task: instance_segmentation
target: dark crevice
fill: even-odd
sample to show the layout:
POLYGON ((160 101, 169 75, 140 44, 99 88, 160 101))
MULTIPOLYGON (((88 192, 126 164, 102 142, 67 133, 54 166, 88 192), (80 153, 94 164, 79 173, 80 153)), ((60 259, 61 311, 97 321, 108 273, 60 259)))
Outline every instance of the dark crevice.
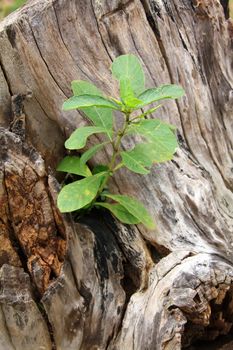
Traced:
POLYGON ((100 283, 104 286, 104 280, 109 278, 109 274, 108 267, 106 262, 109 261, 111 262, 114 273, 122 273, 120 266, 121 256, 122 252, 119 246, 116 235, 112 233, 114 233, 114 222, 110 215, 105 210, 95 209, 91 209, 93 210, 80 218, 79 218, 78 222, 84 224, 89 227, 92 231, 95 237, 94 255, 97 263, 98 270, 100 277, 100 283), (118 258, 118 251, 120 254, 118 258))
POLYGON ((131 297, 138 289, 135 285, 133 280, 132 280, 130 276, 132 274, 127 270, 129 270, 129 266, 128 261, 123 261, 124 277, 121 282, 122 287, 125 292, 126 297, 125 302, 122 309, 120 310, 121 314, 120 320, 116 330, 115 331, 115 335, 113 339, 113 337, 109 337, 107 344, 106 349, 111 348, 111 342, 113 342, 118 336, 122 329, 123 325, 124 318, 126 313, 129 302, 131 297))
POLYGON ((198 341, 194 343, 194 344, 187 348, 185 349, 188 350, 220 350, 218 349, 232 350, 233 348, 233 334, 228 334, 230 335, 225 335, 219 336, 216 340, 210 341, 198 341), (229 344, 229 347, 226 346, 229 344), (223 347, 224 345, 224 349, 223 347))
POLYGON ((48 316, 44 307, 40 299, 38 299, 34 298, 35 303, 36 302, 38 309, 44 320, 47 326, 50 338, 50 340, 52 344, 52 349, 50 350, 57 350, 56 341, 55 343, 54 333, 52 325, 49 320, 48 316))
MULTIPOLYGON (((140 271, 137 270, 131 263, 124 250, 124 246, 123 245, 119 239, 118 233, 119 229, 116 225, 115 221, 113 217, 109 212, 105 211, 104 215, 104 219, 109 229, 112 233, 116 239, 118 243, 118 245, 123 256, 124 278, 122 281, 122 286, 124 286, 127 288, 127 292, 125 289, 126 294, 130 297, 136 290, 140 288, 140 271), (134 287, 130 286, 126 287, 126 281, 128 280, 132 281, 134 287)), ((127 228, 129 237, 130 235, 134 236, 134 234, 130 226, 129 225, 125 225, 127 228)), ((135 258, 136 260, 136 255, 135 258)))
POLYGON ((196 0, 189 0, 190 2, 191 9, 192 9, 195 16, 196 13, 196 9, 197 5, 196 4, 196 0))
MULTIPOLYGON (((118 335, 121 329, 125 314, 130 298, 140 287, 140 273, 131 263, 125 252, 123 247, 119 239, 118 232, 118 228, 111 214, 104 210, 98 210, 94 209, 88 216, 84 217, 79 221, 89 226, 95 235, 96 242, 95 259, 97 262, 98 269, 98 273, 100 276, 100 286, 103 281, 102 279, 108 278, 108 272, 106 269, 107 266, 105 262, 106 258, 112 262, 114 270, 116 269, 117 261, 114 257, 113 251, 109 250, 109 244, 114 246, 121 253, 122 257, 121 262, 123 266, 123 276, 121 283, 122 288, 125 292, 126 297, 125 302, 123 308, 118 311, 121 313, 120 321, 116 331, 114 331, 115 335, 114 338, 109 336, 107 349, 111 343, 118 335), (106 234, 103 232, 106 231, 106 234)), ((130 231, 130 227, 128 227, 129 233, 130 231)))
MULTIPOLYGON (((151 9, 154 14, 160 18, 162 18, 161 11, 161 9, 159 5, 154 2, 152 2, 151 5, 151 9)), ((142 0, 142 3, 145 4, 147 0, 142 0)), ((146 8, 145 6, 144 4, 144 8, 146 8)))
POLYGON ((156 17, 159 16, 157 17, 161 18, 159 5, 154 4, 156 3, 151 4, 151 11, 150 9, 147 3, 147 0, 141 0, 142 5, 144 9, 145 14, 149 24, 153 32, 156 36, 156 37, 160 39, 160 33, 158 29, 157 21, 156 17), (151 13, 151 12, 155 15, 153 17, 151 13))
POLYGON ((124 262, 126 263, 123 263, 124 272, 125 276, 121 283, 124 290, 126 294, 126 297, 124 305, 122 310, 121 311, 121 316, 120 321, 118 327, 116 331, 116 337, 114 338, 117 338, 123 327, 123 323, 127 309, 131 296, 137 291, 137 287, 134 285, 134 281, 130 278, 130 274, 127 270, 129 265, 128 266, 128 262, 124 262))
POLYGON ((181 148, 189 154, 191 154, 190 148, 187 145, 186 141, 179 130, 178 128, 176 134, 177 134, 177 138, 180 148, 181 148))
POLYGON ((146 241, 146 245, 152 259, 152 260, 155 264, 159 263, 160 260, 170 254, 171 251, 167 248, 164 246, 156 244, 153 241, 153 246, 150 242, 146 241))
POLYGON ((13 49, 16 47, 16 33, 14 28, 13 25, 10 25, 6 27, 6 33, 10 43, 13 49))
MULTIPOLYGON (((232 305, 232 299, 233 287, 231 286, 224 297, 222 302, 216 302, 216 299, 212 299, 209 303, 211 309, 211 313, 210 318, 208 324, 194 324, 188 316, 188 321, 185 327, 184 333, 182 339, 182 348, 190 350, 216 350, 225 344, 232 343, 233 339, 233 335, 232 318, 233 314, 232 305)), ((217 286, 219 289, 219 293, 221 293, 221 286, 217 286)))
POLYGON ((104 280, 109 278, 108 266, 106 261, 111 261, 114 272, 122 274, 121 265, 122 263, 123 271, 123 277, 120 282, 126 296, 125 302, 122 308, 119 308, 120 320, 117 329, 113 329, 112 335, 109 336, 106 348, 108 348, 113 340, 116 339, 122 327, 122 325, 125 314, 131 295, 135 293, 140 286, 140 278, 139 273, 130 263, 130 262, 126 256, 122 247, 117 233, 118 229, 112 216, 104 210, 93 209, 92 212, 87 215, 82 217, 79 222, 86 225, 91 229, 95 236, 95 241, 94 254, 97 265, 97 274, 99 278, 100 287, 104 288, 104 280), (119 254, 116 254, 118 250, 119 254), (119 261, 118 255, 120 259, 119 261))
POLYGON ((229 0, 220 0, 220 2, 223 8, 225 17, 227 19, 229 19, 230 15, 229 2, 229 0))
POLYGON ((193 57, 190 53, 184 40, 179 30, 178 32, 182 45, 184 48, 190 55, 194 64, 195 64, 193 57))
POLYGON ((134 269, 131 269, 131 267, 128 260, 123 260, 123 263, 124 277, 121 282, 122 287, 124 290, 126 294, 126 298, 125 305, 128 305, 130 298, 138 289, 138 285, 135 284, 135 278, 133 281, 132 276, 134 272, 134 269))
POLYGON ((155 265, 163 258, 169 254, 170 254, 171 251, 166 247, 157 243, 154 242, 152 243, 149 241, 145 239, 143 234, 138 226, 136 226, 141 236, 141 237, 144 241, 150 255, 151 259, 155 265))
MULTIPOLYGON (((124 277, 124 274, 122 270, 122 253, 120 249, 116 238, 111 229, 112 222, 109 227, 108 223, 109 219, 105 220, 105 212, 102 210, 93 209, 88 215, 83 216, 77 221, 80 223, 85 225, 90 228, 94 235, 95 239, 94 248, 93 252, 96 263, 95 269, 97 278, 103 295, 101 306, 102 311, 104 312, 105 281, 111 277, 109 275, 110 273, 108 266, 110 261, 114 274, 124 277)), ((81 289, 81 293, 85 300, 89 303, 85 295, 81 289)))

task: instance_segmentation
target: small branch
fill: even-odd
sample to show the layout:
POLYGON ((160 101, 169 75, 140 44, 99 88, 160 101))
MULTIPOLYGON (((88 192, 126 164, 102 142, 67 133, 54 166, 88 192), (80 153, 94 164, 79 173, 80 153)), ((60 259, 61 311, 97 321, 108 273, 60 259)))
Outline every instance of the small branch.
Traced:
POLYGON ((113 173, 114 172, 118 170, 125 165, 121 162, 122 163, 120 163, 113 169, 113 173))
POLYGON ((130 122, 134 121, 135 120, 144 118, 145 116, 152 113, 160 107, 162 106, 161 104, 155 107, 150 109, 144 113, 138 116, 137 116, 130 120, 130 122))

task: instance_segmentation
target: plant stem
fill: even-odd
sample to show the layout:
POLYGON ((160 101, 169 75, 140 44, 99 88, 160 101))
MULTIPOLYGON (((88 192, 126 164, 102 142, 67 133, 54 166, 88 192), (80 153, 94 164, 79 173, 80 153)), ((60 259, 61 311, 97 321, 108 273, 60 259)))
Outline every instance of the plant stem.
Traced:
POLYGON ((116 141, 113 145, 113 154, 111 160, 108 165, 110 172, 114 171, 116 158, 119 153, 120 148, 121 144, 121 141, 129 124, 130 113, 126 113, 125 116, 126 116, 125 119, 124 124, 122 130, 118 131, 118 135, 117 136, 116 141))
POLYGON ((138 116, 136 116, 130 120, 130 122, 135 121, 135 120, 143 118, 147 115, 152 113, 156 110, 162 106, 161 104, 155 107, 150 109, 138 116))
POLYGON ((113 170, 114 173, 116 171, 125 165, 121 162, 122 163, 120 163, 117 165, 116 166, 113 170))
POLYGON ((116 141, 112 143, 113 147, 113 153, 110 161, 108 165, 109 170, 108 174, 105 178, 102 184, 99 189, 99 190, 95 199, 101 194, 105 186, 109 179, 117 169, 118 169, 123 165, 121 164, 117 164, 120 166, 115 166, 116 159, 119 154, 120 147, 121 145, 121 141, 130 122, 130 113, 125 113, 125 119, 124 124, 122 130, 120 130, 118 131, 116 141))

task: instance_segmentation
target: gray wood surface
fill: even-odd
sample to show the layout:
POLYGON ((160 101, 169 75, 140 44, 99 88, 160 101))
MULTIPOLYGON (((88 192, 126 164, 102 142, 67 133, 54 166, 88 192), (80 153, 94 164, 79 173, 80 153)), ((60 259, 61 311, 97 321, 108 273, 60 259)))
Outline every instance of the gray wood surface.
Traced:
MULTIPOLYGON (((222 6, 218 0, 187 1, 143 0, 32 0, 20 10, 0 22, 0 176, 0 350, 54 349, 63 350, 137 350, 222 349, 230 349, 232 345, 233 301, 233 91, 233 23, 225 18, 222 6), (134 195, 143 202, 155 219, 158 227, 150 232, 141 225, 127 227, 117 222, 109 215, 95 212, 75 224, 69 216, 61 216, 56 207, 56 197, 60 186, 55 179, 55 167, 64 154, 63 142, 73 129, 87 123, 83 115, 76 111, 62 112, 62 102, 71 95, 70 82, 76 79, 89 80, 109 94, 117 96, 117 83, 111 79, 109 68, 113 59, 123 53, 133 53, 139 56, 145 69, 148 87, 168 83, 177 83, 185 87, 186 95, 177 101, 169 101, 154 115, 177 126, 180 147, 172 161, 154 166, 153 171, 147 176, 132 174, 124 169, 119 170, 110 186, 113 192, 134 195)), ((90 165, 108 160, 109 153, 108 148, 96 157, 90 165)), ((136 141, 132 137, 124 142, 124 148, 131 148, 136 141)), ((99 142, 100 138, 93 137, 89 143, 99 142)))

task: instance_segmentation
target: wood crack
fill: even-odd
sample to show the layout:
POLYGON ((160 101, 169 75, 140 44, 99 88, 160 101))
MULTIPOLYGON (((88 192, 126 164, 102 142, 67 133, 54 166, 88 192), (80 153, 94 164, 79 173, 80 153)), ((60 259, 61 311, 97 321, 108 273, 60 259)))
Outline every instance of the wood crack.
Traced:
POLYGON ((31 33, 34 40, 36 46, 40 55, 40 56, 44 63, 46 67, 49 74, 58 88, 63 94, 67 99, 70 96, 67 96, 65 92, 64 92, 59 84, 52 73, 50 68, 43 56, 41 50, 37 41, 31 25, 30 21, 27 22, 31 30, 31 33))
POLYGON ((56 9, 56 5, 55 7, 56 3, 54 2, 53 1, 52 5, 56 19, 57 26, 60 37, 65 48, 69 55, 78 67, 80 70, 89 81, 89 78, 85 72, 81 67, 82 66, 78 65, 76 61, 70 51, 69 48, 65 42, 63 37, 59 23, 57 10, 56 9))
POLYGON ((13 94, 10 83, 9 78, 8 78, 6 70, 1 60, 1 56, 0 58, 0 68, 2 72, 8 87, 9 92, 12 97, 13 95, 13 94))
MULTIPOLYGON (((94 19, 95 17, 96 27, 99 35, 104 48, 107 54, 110 59, 111 63, 113 61, 113 57, 112 59, 110 52, 108 50, 107 45, 106 45, 100 29, 99 26, 98 20, 96 15, 93 3, 93 0, 91 0, 91 6, 93 11, 94 19)), ((132 0, 130 0, 131 3, 132 0)))

